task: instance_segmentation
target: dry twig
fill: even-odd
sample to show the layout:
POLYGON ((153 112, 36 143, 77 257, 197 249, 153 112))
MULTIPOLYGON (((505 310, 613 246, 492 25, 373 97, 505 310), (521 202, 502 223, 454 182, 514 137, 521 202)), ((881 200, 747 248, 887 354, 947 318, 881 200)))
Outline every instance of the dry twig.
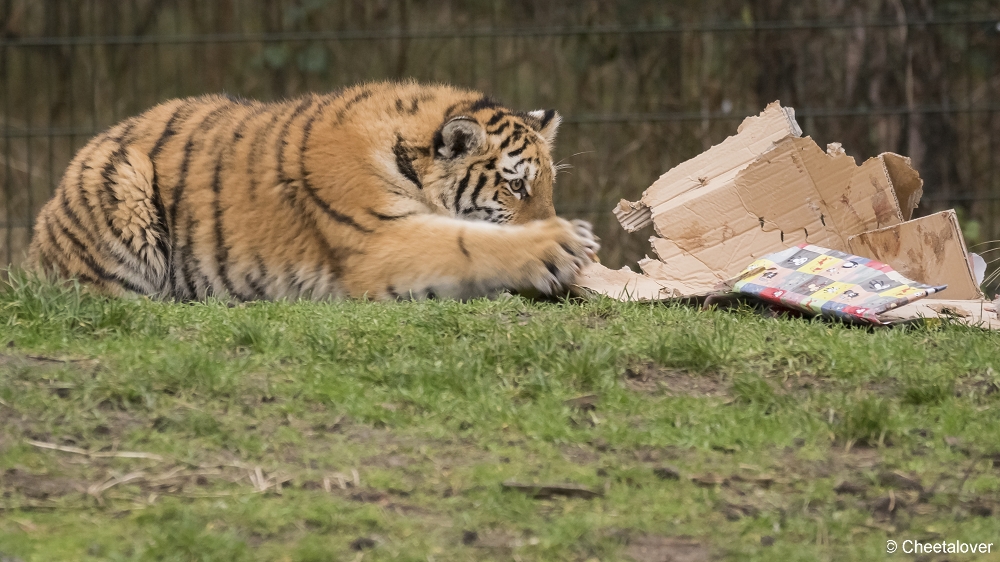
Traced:
POLYGON ((27 440, 27 443, 35 447, 69 453, 82 455, 95 458, 132 458, 147 459, 157 461, 164 461, 163 457, 154 453, 122 451, 110 452, 95 452, 76 447, 59 445, 52 443, 31 440, 27 440))

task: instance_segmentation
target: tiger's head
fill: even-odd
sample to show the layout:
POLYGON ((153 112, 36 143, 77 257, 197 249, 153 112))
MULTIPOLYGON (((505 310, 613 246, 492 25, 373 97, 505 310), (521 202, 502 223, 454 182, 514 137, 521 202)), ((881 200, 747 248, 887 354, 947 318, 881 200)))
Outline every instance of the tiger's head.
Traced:
POLYGON ((556 171, 551 154, 553 144, 561 118, 555 110, 540 110, 528 112, 513 112, 485 98, 446 118, 434 134, 430 149, 430 161, 425 176, 425 190, 435 204, 459 218, 516 224, 555 216, 552 194, 556 171))

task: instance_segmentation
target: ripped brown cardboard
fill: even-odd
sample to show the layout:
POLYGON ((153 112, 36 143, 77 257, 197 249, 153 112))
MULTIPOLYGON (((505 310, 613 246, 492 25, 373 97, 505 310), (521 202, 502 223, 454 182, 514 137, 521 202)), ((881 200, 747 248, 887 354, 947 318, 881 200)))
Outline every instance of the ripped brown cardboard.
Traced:
POLYGON ((728 138, 699 155, 676 166, 661 176, 643 195, 640 201, 633 203, 622 200, 613 212, 627 232, 633 232, 651 224, 653 215, 662 215, 665 210, 674 206, 678 200, 699 197, 727 183, 740 171, 773 146, 775 142, 788 136, 800 137, 802 133, 794 117, 794 109, 781 107, 778 102, 772 102, 760 115, 746 118, 737 129, 737 134, 728 138))
POLYGON ((582 294, 597 293, 621 301, 656 301, 676 298, 682 296, 681 292, 675 287, 647 276, 633 272, 626 267, 619 270, 612 270, 597 263, 593 263, 584 270, 578 278, 575 292, 582 294))
POLYGON ((905 276, 921 283, 945 284, 949 287, 935 296, 940 299, 982 299, 983 295, 977 283, 956 214, 952 209, 881 229, 866 232, 850 237, 848 241, 851 253, 886 263, 905 276))
POLYGON ((1000 321, 995 303, 983 300, 957 300, 923 299, 878 315, 881 320, 888 324, 910 323, 915 321, 932 320, 941 320, 960 323, 991 330, 1000 330, 1000 321))
POLYGON ((640 266, 646 274, 665 282, 678 282, 683 293, 693 295, 709 292, 717 284, 738 274, 746 264, 761 256, 804 242, 848 252, 847 236, 905 220, 884 162, 887 154, 871 159, 859 167, 843 152, 824 153, 810 138, 786 137, 730 179, 712 190, 671 207, 660 205, 661 212, 652 216, 657 236, 650 240, 659 260, 640 260, 640 266))
MULTIPOLYGON (((909 220, 922 194, 922 182, 905 157, 886 152, 859 165, 835 143, 824 152, 810 137, 802 138, 792 110, 783 108, 775 101, 758 116, 745 119, 737 134, 665 173, 635 202, 621 202, 614 211, 625 230, 634 231, 652 223, 656 235, 650 240, 659 259, 646 258, 638 263, 647 277, 659 284, 662 292, 677 296, 702 296, 710 293, 721 283, 732 278, 756 258, 805 242, 849 253, 848 238, 867 231, 897 225, 909 220)), ((618 286, 630 272, 608 275, 605 267, 595 264, 584 270, 577 282, 582 291, 620 297, 623 287, 618 286)), ((628 276, 636 287, 641 282, 628 276)))

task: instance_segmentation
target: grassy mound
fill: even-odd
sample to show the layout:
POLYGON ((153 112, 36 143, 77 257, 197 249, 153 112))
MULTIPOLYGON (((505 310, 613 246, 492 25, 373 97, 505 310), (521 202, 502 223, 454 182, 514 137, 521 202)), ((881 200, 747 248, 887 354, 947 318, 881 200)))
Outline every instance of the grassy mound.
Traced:
POLYGON ((182 304, 92 297, 77 289, 17 279, 0 294, 0 552, 0 556, 32 560, 511 560, 659 560, 668 553, 689 560, 868 560, 884 557, 886 539, 990 541, 1000 536, 1000 496, 999 335, 957 325, 869 330, 808 320, 763 318, 749 311, 700 311, 681 306, 589 302, 535 303, 519 298, 475 302, 182 304))

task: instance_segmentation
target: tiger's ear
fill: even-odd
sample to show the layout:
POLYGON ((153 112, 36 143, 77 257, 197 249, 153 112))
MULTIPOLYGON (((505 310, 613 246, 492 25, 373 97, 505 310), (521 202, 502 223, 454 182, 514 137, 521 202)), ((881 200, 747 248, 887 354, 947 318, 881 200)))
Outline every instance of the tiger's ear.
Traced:
POLYGON ((529 119, 527 121, 530 126, 544 138, 550 149, 551 149, 554 143, 558 129, 562 119, 556 110, 550 109, 548 110, 536 110, 528 112, 529 119))
POLYGON ((475 119, 465 116, 458 116, 447 121, 436 134, 433 142, 434 156, 449 159, 478 151, 484 144, 486 136, 485 129, 475 119))

